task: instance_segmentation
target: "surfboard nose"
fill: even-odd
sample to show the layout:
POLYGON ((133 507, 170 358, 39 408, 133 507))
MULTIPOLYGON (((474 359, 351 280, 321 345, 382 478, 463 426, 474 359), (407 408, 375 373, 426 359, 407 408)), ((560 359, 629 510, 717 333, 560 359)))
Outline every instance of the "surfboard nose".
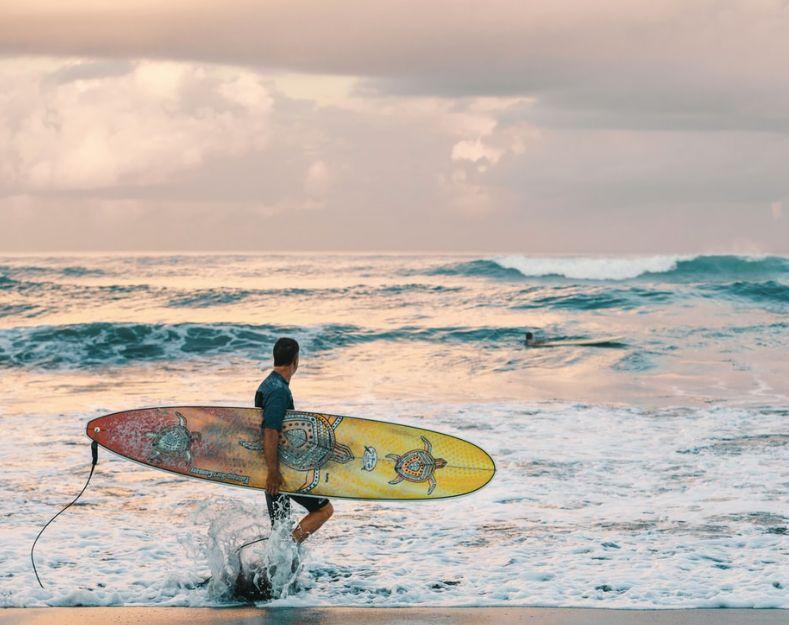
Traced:
POLYGON ((110 433, 108 415, 107 415, 93 419, 86 424, 86 432, 87 436, 101 445, 105 446, 110 433))

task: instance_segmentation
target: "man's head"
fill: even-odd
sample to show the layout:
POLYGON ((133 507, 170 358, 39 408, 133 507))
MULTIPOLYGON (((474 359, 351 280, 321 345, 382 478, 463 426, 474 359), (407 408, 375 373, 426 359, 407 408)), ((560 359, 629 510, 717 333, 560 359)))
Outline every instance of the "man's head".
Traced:
POLYGON ((534 336, 532 332, 528 331, 525 334, 526 341, 530 341, 533 340, 534 336))
POLYGON ((297 341, 291 338, 286 337, 282 337, 275 342, 273 350, 274 362, 274 367, 290 367, 294 373, 298 367, 299 357, 299 345, 297 341))

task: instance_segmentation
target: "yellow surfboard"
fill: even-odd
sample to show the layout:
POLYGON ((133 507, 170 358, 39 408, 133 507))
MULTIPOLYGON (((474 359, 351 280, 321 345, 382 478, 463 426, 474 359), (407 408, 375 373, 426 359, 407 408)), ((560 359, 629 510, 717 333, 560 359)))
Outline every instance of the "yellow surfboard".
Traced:
MULTIPOLYGON (((288 410, 280 435, 279 455, 284 481, 282 492, 308 496, 374 500, 415 500, 448 498, 471 493, 485 486, 493 477, 496 468, 492 459, 482 448, 457 437, 421 428, 361 418, 288 410)), ((87 426, 88 436, 110 451, 145 465, 191 477, 256 489, 265 489, 267 468, 262 445, 262 410, 258 408, 184 406, 139 409, 110 414, 90 421, 87 426)))

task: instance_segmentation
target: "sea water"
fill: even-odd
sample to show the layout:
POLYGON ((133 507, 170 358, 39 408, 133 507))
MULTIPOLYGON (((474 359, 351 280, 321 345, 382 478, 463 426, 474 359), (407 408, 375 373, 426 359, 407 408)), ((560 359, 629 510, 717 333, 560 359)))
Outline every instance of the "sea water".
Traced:
POLYGON ((789 258, 770 256, 536 257, 505 255, 352 255, 348 254, 0 256, 0 606, 147 604, 201 606, 232 604, 229 586, 240 569, 258 570, 279 558, 284 579, 272 605, 431 606, 789 607, 789 365, 789 258), (37 564, 45 589, 38 588, 28 555, 37 530, 80 490, 90 470, 90 450, 83 428, 89 419, 113 411, 146 406, 181 404, 251 405, 256 387, 269 368, 272 342, 285 334, 302 344, 301 366, 292 383, 297 408, 403 422, 459 435, 486 448, 497 462, 497 475, 488 487, 470 496, 438 502, 393 503, 334 500, 335 517, 296 554, 264 540, 236 558, 233 548, 270 532, 263 493, 174 476, 131 463, 102 450, 92 483, 82 499, 49 528, 37 546, 37 564), (524 332, 551 340, 620 337, 622 342, 602 347, 526 348, 524 332))

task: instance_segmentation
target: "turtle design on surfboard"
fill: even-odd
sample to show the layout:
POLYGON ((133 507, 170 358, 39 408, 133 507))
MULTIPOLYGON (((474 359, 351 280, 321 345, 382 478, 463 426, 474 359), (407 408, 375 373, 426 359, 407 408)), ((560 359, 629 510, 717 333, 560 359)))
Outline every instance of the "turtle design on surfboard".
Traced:
POLYGON ((164 427, 155 432, 147 432, 146 437, 152 441, 152 449, 148 460, 153 463, 160 463, 163 457, 183 460, 190 464, 192 463, 191 444, 200 440, 201 436, 200 432, 191 432, 187 427, 186 418, 176 410, 175 414, 178 420, 177 424, 164 427))
POLYGON ((430 442, 425 436, 421 436, 424 447, 420 449, 416 449, 405 452, 403 455, 387 454, 387 458, 395 462, 394 469, 397 474, 396 478, 387 483, 395 485, 405 480, 417 483, 427 481, 429 486, 427 495, 430 495, 436 487, 437 483, 434 473, 436 469, 444 468, 447 464, 446 460, 442 458, 435 458, 432 454, 432 446, 430 442))
MULTIPOLYGON (((287 414, 283 421, 279 442, 279 456, 282 463, 295 470, 308 472, 304 483, 297 492, 309 492, 320 483, 320 471, 328 462, 347 463, 354 459, 351 449, 337 441, 335 432, 342 420, 342 416, 332 416, 313 413, 292 412, 287 414)), ((262 451, 263 446, 262 440, 245 441, 241 440, 238 444, 247 449, 253 451, 262 451)))

